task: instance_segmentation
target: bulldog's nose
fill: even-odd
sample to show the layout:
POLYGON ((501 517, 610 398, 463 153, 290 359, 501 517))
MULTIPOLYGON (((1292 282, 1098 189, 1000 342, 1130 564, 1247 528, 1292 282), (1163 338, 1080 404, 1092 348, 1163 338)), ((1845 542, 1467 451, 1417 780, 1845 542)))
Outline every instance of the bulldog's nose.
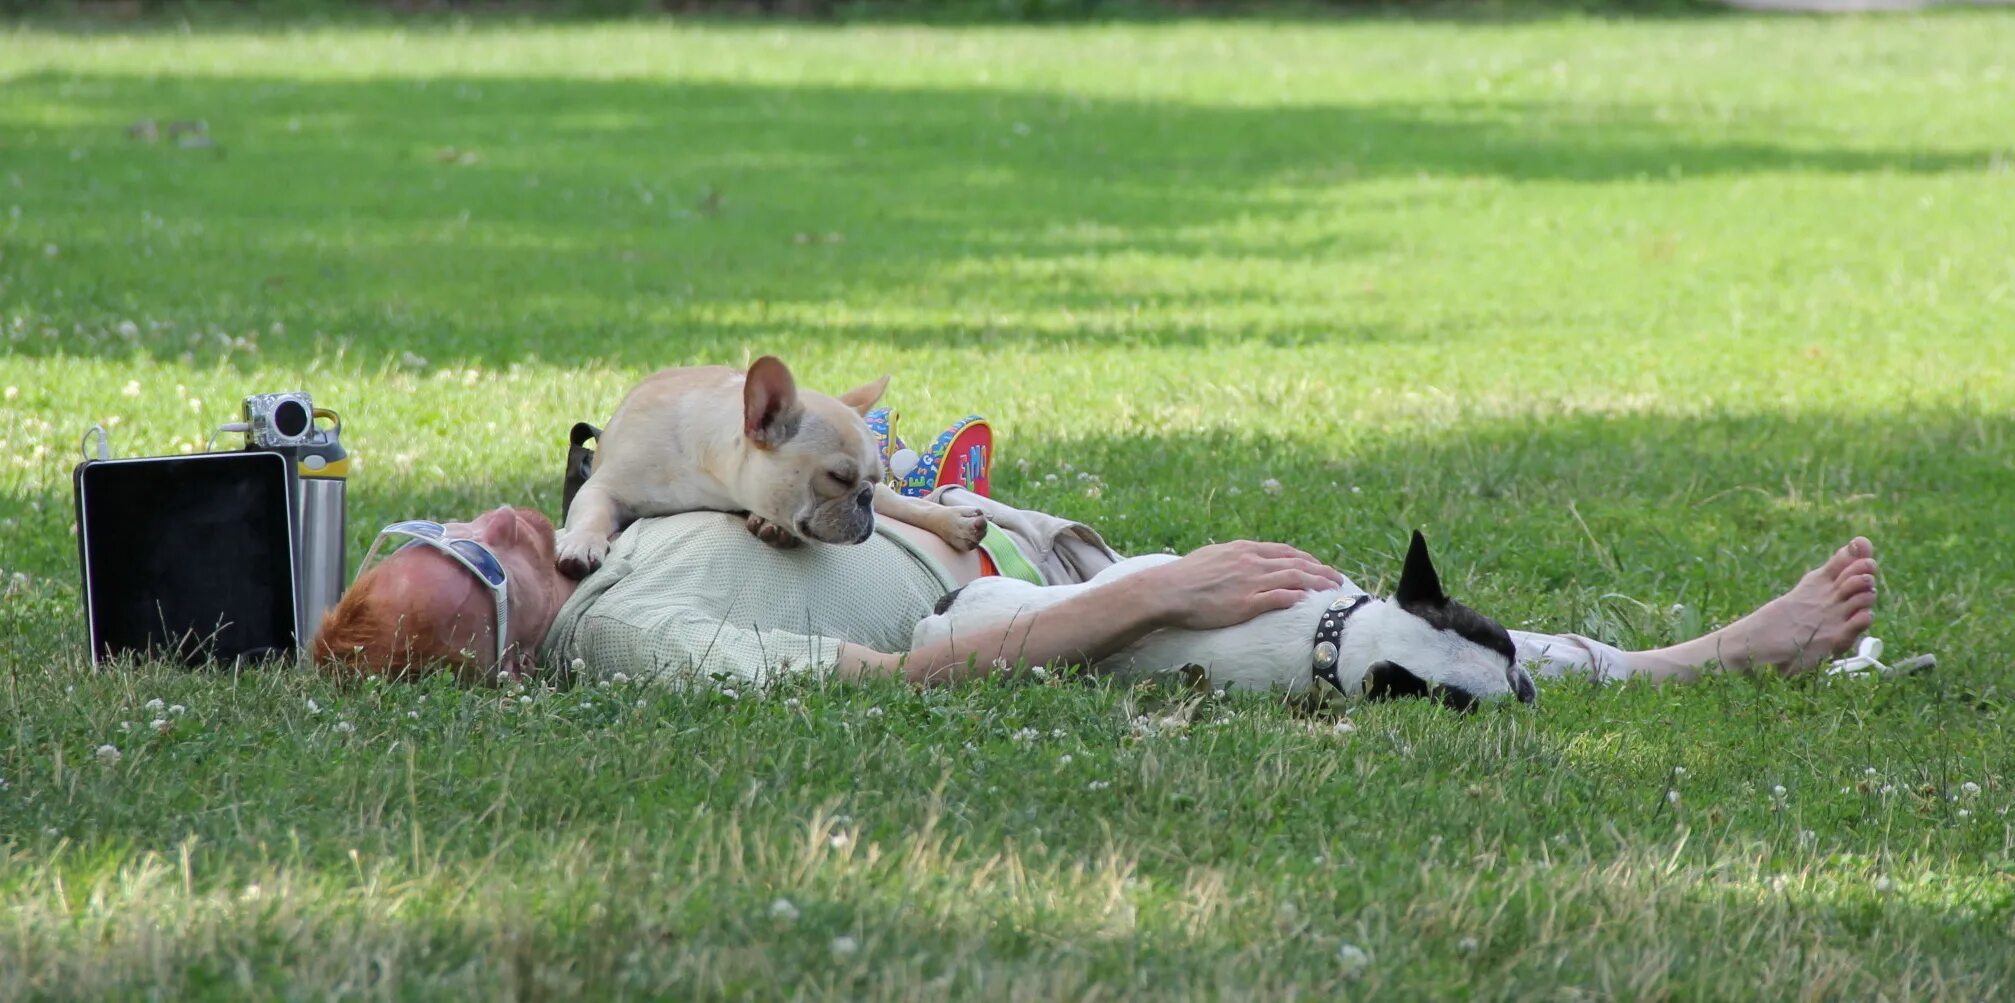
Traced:
POLYGON ((859 507, 867 509, 872 507, 874 492, 873 488, 871 487, 865 487, 856 495, 856 500, 859 507))
POLYGON ((1519 701, 1528 704, 1536 704, 1536 687, 1528 671, 1524 667, 1514 663, 1507 671, 1508 678, 1512 691, 1519 701))

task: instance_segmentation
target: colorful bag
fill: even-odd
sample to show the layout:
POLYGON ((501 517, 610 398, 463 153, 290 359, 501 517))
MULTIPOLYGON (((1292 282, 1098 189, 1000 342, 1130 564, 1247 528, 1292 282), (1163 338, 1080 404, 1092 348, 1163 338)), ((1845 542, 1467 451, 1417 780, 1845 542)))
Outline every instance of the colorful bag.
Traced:
POLYGON ((945 485, 959 485, 982 496, 990 496, 990 467, 994 452, 990 426, 982 416, 972 415, 963 418, 937 437, 929 449, 919 454, 909 448, 894 431, 898 416, 888 408, 877 408, 866 415, 867 424, 877 436, 890 485, 903 495, 922 497, 945 485))

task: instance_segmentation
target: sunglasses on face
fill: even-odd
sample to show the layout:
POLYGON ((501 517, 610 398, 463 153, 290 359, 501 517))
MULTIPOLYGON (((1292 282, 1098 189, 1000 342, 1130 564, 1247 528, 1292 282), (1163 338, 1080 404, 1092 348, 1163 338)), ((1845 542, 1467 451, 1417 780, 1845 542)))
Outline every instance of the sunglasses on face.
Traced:
POLYGON ((472 573, 492 594, 495 612, 494 655, 493 671, 503 670, 508 639, 508 574, 495 553, 478 540, 447 536, 446 527, 439 523, 425 520, 408 520, 387 525, 379 531, 359 568, 358 577, 362 577, 387 539, 404 538, 395 552, 421 546, 442 553, 472 573))

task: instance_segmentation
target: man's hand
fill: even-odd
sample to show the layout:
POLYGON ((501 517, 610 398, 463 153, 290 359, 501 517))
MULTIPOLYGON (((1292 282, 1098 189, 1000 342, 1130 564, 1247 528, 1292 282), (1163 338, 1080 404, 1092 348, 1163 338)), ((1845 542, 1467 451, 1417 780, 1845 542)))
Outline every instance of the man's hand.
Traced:
POLYGON ((1201 548, 1179 559, 1135 574, 1141 595, 1154 604, 1160 625, 1195 630, 1215 629, 1243 623, 1263 613, 1293 606, 1309 591, 1327 590, 1342 584, 1343 576, 1307 553, 1286 544, 1236 541, 1201 548))

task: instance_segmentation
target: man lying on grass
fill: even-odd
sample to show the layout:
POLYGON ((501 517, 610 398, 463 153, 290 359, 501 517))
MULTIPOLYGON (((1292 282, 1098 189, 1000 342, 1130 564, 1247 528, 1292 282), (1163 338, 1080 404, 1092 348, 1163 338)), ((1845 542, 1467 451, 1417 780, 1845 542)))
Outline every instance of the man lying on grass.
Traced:
MULTIPOLYGON (((893 675, 917 684, 949 683, 1033 664, 1090 664, 1161 628, 1216 631, 1295 604, 1309 591, 1334 589, 1344 578, 1313 557, 1286 544, 1243 541, 1214 545, 1050 605, 1038 616, 1003 617, 909 651, 913 630, 948 592, 1001 570, 1051 586, 1082 581, 1117 559, 1090 528, 955 491, 954 502, 984 507, 1004 549, 956 553, 932 533, 892 519, 879 520, 865 543, 774 549, 750 535, 741 516, 701 511, 640 521, 621 534, 600 570, 578 584, 555 570, 555 528, 535 509, 501 507, 462 524, 398 523, 380 539, 410 537, 417 541, 365 570, 321 626, 314 647, 317 662, 339 671, 406 676, 442 667, 468 678, 534 673, 539 665, 607 677, 618 673, 676 683, 723 678, 754 684, 788 673, 819 672, 838 679, 893 675)), ((1804 671, 1851 647, 1872 623, 1877 567, 1870 541, 1857 536, 1783 594, 1728 627, 1671 647, 1630 653, 1578 635, 1510 633, 1518 662, 1548 676, 1579 674, 1599 679, 1692 680, 1708 669, 1804 671)))

